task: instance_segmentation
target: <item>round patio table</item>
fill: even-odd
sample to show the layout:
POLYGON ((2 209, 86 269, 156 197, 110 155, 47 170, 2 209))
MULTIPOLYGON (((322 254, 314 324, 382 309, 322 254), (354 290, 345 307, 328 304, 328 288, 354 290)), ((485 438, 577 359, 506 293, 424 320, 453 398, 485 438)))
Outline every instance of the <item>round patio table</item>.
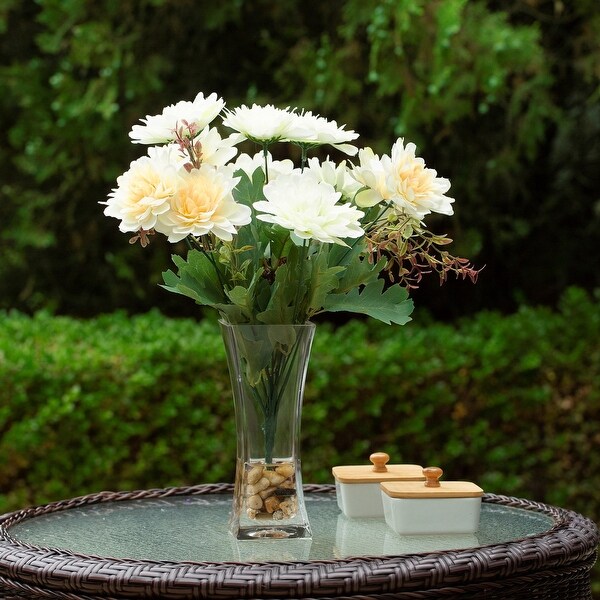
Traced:
POLYGON ((480 528, 476 535, 398 536, 379 519, 346 519, 338 509, 333 486, 305 486, 305 498, 314 536, 310 539, 235 541, 227 532, 227 517, 231 503, 232 484, 209 484, 196 486, 131 492, 103 492, 10 513, 0 517, 0 597, 4 599, 119 600, 137 598, 170 599, 307 598, 390 599, 461 598, 591 600, 590 570, 595 561, 600 532, 592 521, 576 513, 523 499, 487 494, 483 499, 480 528))

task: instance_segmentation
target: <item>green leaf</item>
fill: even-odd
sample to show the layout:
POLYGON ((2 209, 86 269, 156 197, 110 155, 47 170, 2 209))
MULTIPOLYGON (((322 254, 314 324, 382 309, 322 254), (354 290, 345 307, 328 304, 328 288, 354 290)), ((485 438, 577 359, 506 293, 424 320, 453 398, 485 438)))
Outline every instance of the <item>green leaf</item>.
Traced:
POLYGON ((350 249, 346 249, 342 254, 343 247, 335 247, 330 254, 329 264, 342 264, 346 266, 344 274, 339 280, 339 284, 336 290, 340 293, 345 293, 354 288, 365 285, 377 280, 379 274, 386 264, 386 260, 382 259, 377 263, 370 263, 366 257, 361 257, 365 252, 364 243, 358 243, 350 249))
POLYGON ((232 323, 245 323, 247 319, 240 307, 234 304, 227 304, 222 303, 213 305, 213 307, 220 312, 222 316, 224 316, 227 322, 232 323))
POLYGON ((270 324, 292 323, 294 315, 294 302, 299 285, 301 290, 304 286, 303 282, 297 281, 293 283, 290 280, 289 264, 284 264, 277 269, 274 282, 270 287, 271 295, 266 309, 256 315, 257 320, 263 323, 270 324))
POLYGON ((253 204, 257 201, 265 199, 263 192, 263 188, 265 180, 265 176, 263 170, 259 168, 254 171, 251 179, 244 170, 239 170, 235 172, 235 176, 241 178, 233 192, 233 194, 236 201, 252 208, 253 204))
POLYGON ((248 321, 252 321, 252 297, 248 289, 242 286, 235 286, 232 290, 228 291, 227 295, 234 305, 238 306, 245 317, 248 321))
POLYGON ((332 291, 338 288, 339 284, 340 274, 344 272, 346 268, 343 266, 338 266, 328 267, 328 253, 324 248, 316 259, 311 262, 312 268, 310 286, 310 296, 308 302, 309 313, 313 313, 319 311, 323 306, 327 295, 332 291))
POLYGON ((411 320, 410 315, 413 309, 413 302, 408 297, 408 292, 400 286, 394 286, 382 293, 384 282, 380 279, 365 286, 361 293, 357 287, 345 294, 331 294, 325 298, 324 309, 330 312, 337 312, 344 311, 365 314, 388 324, 393 323, 404 324, 411 320))
POLYGON ((208 256, 196 250, 189 250, 187 261, 178 255, 172 257, 173 261, 178 268, 177 275, 170 270, 163 273, 164 289, 190 297, 200 304, 204 305, 213 306, 225 300, 221 283, 215 267, 208 256))
POLYGON ((269 228, 268 234, 270 245, 270 253, 272 261, 276 261, 288 254, 288 250, 293 243, 290 237, 290 231, 278 225, 275 225, 269 228))

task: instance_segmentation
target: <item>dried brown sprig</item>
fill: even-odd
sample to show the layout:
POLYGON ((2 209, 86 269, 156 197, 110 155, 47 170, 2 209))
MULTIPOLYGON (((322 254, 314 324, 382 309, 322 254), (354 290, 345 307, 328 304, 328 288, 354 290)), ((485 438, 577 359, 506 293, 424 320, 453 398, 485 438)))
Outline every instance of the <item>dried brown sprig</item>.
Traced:
POLYGON ((453 241, 446 236, 433 234, 417 221, 407 218, 403 220, 391 219, 367 232, 366 238, 370 259, 375 262, 385 258, 388 262, 384 268, 391 280, 409 288, 417 289, 425 273, 437 272, 441 286, 446 280, 450 272, 463 279, 469 278, 475 284, 481 269, 475 269, 468 259, 454 256, 441 248, 453 241))
POLYGON ((129 241, 130 244, 135 244, 138 240, 143 249, 148 245, 149 245, 150 241, 148 236, 156 234, 154 229, 147 230, 141 229, 136 232, 136 235, 130 238, 129 241))
POLYGON ((190 159, 183 166, 188 172, 195 168, 200 168, 202 161, 202 145, 200 141, 193 142, 198 133, 198 127, 193 123, 182 120, 180 125, 175 129, 176 142, 179 146, 182 157, 190 159))

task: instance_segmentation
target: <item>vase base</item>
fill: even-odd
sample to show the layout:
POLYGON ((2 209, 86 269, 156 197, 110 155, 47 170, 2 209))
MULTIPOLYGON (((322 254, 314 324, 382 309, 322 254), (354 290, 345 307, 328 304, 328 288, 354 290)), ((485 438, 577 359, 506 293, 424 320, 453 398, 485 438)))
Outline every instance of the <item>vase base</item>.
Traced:
POLYGON ((312 535, 309 527, 304 525, 290 525, 288 526, 262 526, 240 527, 235 536, 238 540, 276 539, 288 539, 311 538, 312 535))

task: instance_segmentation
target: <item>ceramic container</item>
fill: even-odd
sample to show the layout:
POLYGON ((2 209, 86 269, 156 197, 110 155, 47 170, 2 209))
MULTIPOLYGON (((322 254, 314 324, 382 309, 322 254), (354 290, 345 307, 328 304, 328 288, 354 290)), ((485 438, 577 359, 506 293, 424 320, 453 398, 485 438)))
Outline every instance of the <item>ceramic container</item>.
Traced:
POLYGON ((478 530, 483 490, 473 483, 462 481, 438 481, 443 471, 437 467, 428 467, 422 471, 425 477, 425 482, 381 482, 380 488, 386 524, 398 534, 408 535, 425 534, 472 534, 478 530))
POLYGON ((338 505, 345 516, 351 518, 374 517, 383 518, 384 514, 380 484, 384 482, 412 481, 417 482, 425 480, 422 467, 418 465, 406 464, 387 464, 390 457, 385 453, 378 452, 370 455, 371 465, 339 466, 333 467, 332 472, 335 479, 338 505))

